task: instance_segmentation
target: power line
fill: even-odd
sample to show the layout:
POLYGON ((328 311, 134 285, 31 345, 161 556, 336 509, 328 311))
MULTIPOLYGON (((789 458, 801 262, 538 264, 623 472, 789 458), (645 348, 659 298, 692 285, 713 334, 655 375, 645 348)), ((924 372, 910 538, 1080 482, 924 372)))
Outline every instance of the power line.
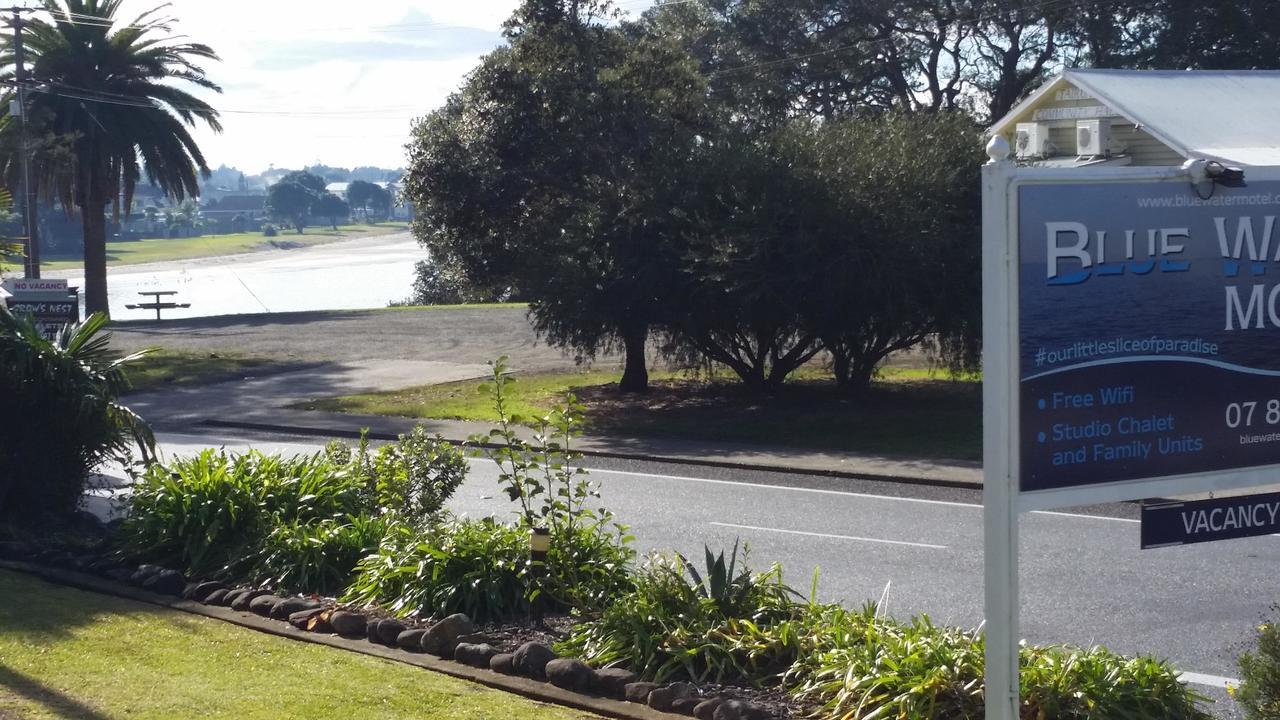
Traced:
MULTIPOLYGON (((139 99, 130 95, 81 88, 60 83, 49 83, 45 85, 27 85, 27 91, 89 102, 146 109, 183 111, 190 112, 205 112, 209 109, 195 106, 164 104, 139 99)), ((382 120, 401 120, 401 117, 366 117, 370 115, 382 115, 390 113, 419 113, 422 109, 416 106, 396 106, 380 108, 364 108, 356 110, 275 110, 251 109, 214 109, 218 114, 233 114, 288 117, 293 118, 382 120)))
MULTIPOLYGON (((368 117, 392 113, 419 113, 422 109, 415 106, 394 106, 379 108, 364 108, 353 110, 278 110, 233 108, 216 110, 219 114, 269 116, 296 118, 398 120, 402 118, 388 118, 368 117)), ((58 90, 37 86, 28 87, 30 91, 70 98, 88 102, 183 112, 206 112, 207 108, 177 105, 167 105, 139 100, 133 96, 58 83, 52 83, 58 90)), ((895 37, 864 39, 836 47, 705 72, 703 76, 712 78, 734 73, 765 68, 835 54, 863 46, 899 42, 895 37)), ((1034 10, 1045 12, 1051 10, 1064 10, 1089 4, 1095 0, 1042 0, 1017 7, 1007 8, 980 17, 967 19, 971 23, 986 23, 1014 12, 1034 10)), ((705 0, 667 0, 651 4, 656 10, 668 6, 705 2, 705 0)), ((392 29, 404 27, 445 27, 443 23, 418 23, 413 25, 370 26, 366 29, 392 29)), ((154 29, 166 28, 171 19, 158 19, 151 25, 113 25, 117 27, 132 27, 154 29)), ((112 25, 113 21, 103 18, 75 13, 62 13, 76 18, 85 18, 102 26, 112 25)), ((26 8, 27 11, 46 11, 36 8, 26 8)))
MULTIPOLYGON (((403 33, 418 32, 437 29, 460 29, 468 26, 436 21, 415 21, 361 26, 357 25, 298 27, 291 29, 300 33, 335 32, 403 33)), ((164 17, 145 25, 133 24, 99 16, 63 11, 55 13, 41 8, 30 8, 31 11, 49 15, 57 21, 108 28, 161 29, 173 30, 169 25, 180 23, 180 18, 164 17)), ((631 2, 618 3, 618 8, 626 10, 645 9, 702 2, 704 0, 635 0, 631 2)), ((223 29, 233 29, 240 33, 267 35, 276 33, 273 29, 224 25, 223 29)))

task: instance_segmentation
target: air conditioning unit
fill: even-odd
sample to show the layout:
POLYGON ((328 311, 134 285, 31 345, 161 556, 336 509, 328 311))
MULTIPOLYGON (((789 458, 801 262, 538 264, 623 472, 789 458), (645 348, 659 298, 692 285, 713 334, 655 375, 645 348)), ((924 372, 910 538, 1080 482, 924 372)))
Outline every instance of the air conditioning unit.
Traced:
POLYGON ((1046 158, 1052 154, 1053 146, 1049 139, 1049 126, 1045 123, 1036 123, 1018 123, 1016 127, 1015 150, 1016 157, 1020 159, 1046 158))
POLYGON ((1090 119, 1076 121, 1077 156, 1106 156, 1110 154, 1111 142, 1111 125, 1109 119, 1090 119))

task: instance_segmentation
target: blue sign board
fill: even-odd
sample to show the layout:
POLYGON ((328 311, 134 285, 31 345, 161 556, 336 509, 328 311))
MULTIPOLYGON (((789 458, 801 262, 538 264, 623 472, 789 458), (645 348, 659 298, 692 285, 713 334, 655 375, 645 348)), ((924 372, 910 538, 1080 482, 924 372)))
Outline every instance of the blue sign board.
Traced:
POLYGON ((1146 549, 1267 535, 1280 532, 1280 492, 1194 501, 1143 504, 1141 521, 1141 548, 1146 549))
POLYGON ((1201 199, 1189 183, 1024 184, 1018 194, 1020 439, 1021 491, 1033 491, 1249 467, 1280 463, 1280 182, 1250 182, 1248 188, 1218 188, 1209 199, 1201 199))

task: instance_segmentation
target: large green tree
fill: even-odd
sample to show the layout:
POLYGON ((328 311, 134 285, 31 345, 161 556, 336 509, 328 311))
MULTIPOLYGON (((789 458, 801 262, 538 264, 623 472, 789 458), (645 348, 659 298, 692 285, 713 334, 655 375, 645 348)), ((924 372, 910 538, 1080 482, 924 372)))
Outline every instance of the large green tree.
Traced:
POLYGON ((354 180, 347 186, 347 200, 352 208, 360 208, 366 221, 370 221, 370 209, 383 214, 389 214, 393 199, 389 191, 374 183, 361 180, 354 180))
POLYGON ((681 364, 696 366, 708 360, 730 368, 751 389, 776 388, 795 370, 821 351, 817 335, 801 324, 800 302, 812 292, 811 278, 824 270, 823 262, 801 251, 824 233, 840 232, 838 219, 830 211, 825 185, 811 182, 773 149, 775 133, 758 136, 745 132, 722 132, 699 148, 686 172, 693 182, 683 199, 684 243, 664 345, 669 355, 681 364))
POLYGON ((717 99, 735 108, 736 115, 764 126, 777 127, 791 117, 831 118, 885 110, 937 111, 964 108, 985 116, 998 117, 1064 57, 1061 51, 1063 19, 1071 10, 1058 3, 1010 3, 999 0, 708 0, 704 3, 659 3, 643 20, 661 34, 677 38, 702 62, 717 99))
POLYGON ((875 118, 853 118, 789 128, 777 144, 783 165, 796 169, 819 206, 810 215, 822 218, 793 249, 792 263, 801 268, 805 290, 799 302, 800 325, 817 336, 829 354, 836 382, 851 392, 865 391, 878 367, 893 353, 930 343, 937 357, 956 369, 975 367, 980 311, 980 196, 981 134, 972 119, 960 113, 893 113, 875 118))
POLYGON ((1206 3, 1189 0, 1092 0, 1082 4, 1070 14, 1070 21, 1063 29, 1066 44, 1077 53, 1076 64, 1107 68, 1181 69, 1272 69, 1280 67, 1280 17, 1274 0, 1242 0, 1226 3, 1206 3))
MULTIPOLYGON (((200 122, 219 132, 218 112, 208 103, 182 88, 183 84, 219 93, 221 89, 207 77, 200 62, 218 60, 212 48, 172 35, 162 6, 129 20, 117 18, 121 0, 41 0, 52 20, 31 19, 23 32, 30 65, 29 116, 41 123, 40 130, 66 139, 69 146, 62 164, 46 166, 36 184, 45 194, 55 196, 66 209, 80 212, 84 235, 86 309, 90 312, 108 312, 106 265, 106 208, 116 216, 129 210, 137 184, 145 178, 175 200, 199 195, 199 177, 210 174, 207 164, 189 129, 200 122)), ((0 79, 9 85, 15 82, 12 50, 0 55, 7 70, 0 79)))
POLYGON ((1068 67, 1168 69, 1247 69, 1280 67, 1280 18, 1274 0, 1249 0, 1208 4, 1195 0, 1074 0, 1070 2, 1008 2, 1004 0, 709 0, 693 3, 658 3, 642 20, 655 32, 676 39, 701 61, 716 99, 734 108, 737 117, 775 128, 794 116, 830 118, 890 110, 928 111, 962 109, 986 123, 1000 118, 1051 74, 1068 67))
POLYGON ((348 203, 333 193, 326 192, 313 202, 312 211, 315 215, 328 218, 332 227, 336 230, 339 218, 346 218, 350 213, 350 207, 348 203))
POLYGON ((266 210, 277 220, 287 222, 294 227, 299 234, 303 233, 314 205, 326 194, 326 184, 323 178, 305 171, 294 171, 283 176, 281 180, 269 187, 267 193, 266 210))
POLYGON ((421 120, 414 130, 404 194, 418 207, 414 230, 436 259, 460 271, 471 283, 489 288, 514 288, 530 301, 535 326, 553 342, 588 357, 604 347, 621 346, 625 352, 623 391, 647 389, 645 350, 651 328, 665 321, 667 291, 677 270, 671 261, 682 172, 707 125, 704 83, 691 59, 673 41, 604 22, 608 5, 584 0, 528 0, 507 25, 508 45, 490 54, 440 110, 421 120))

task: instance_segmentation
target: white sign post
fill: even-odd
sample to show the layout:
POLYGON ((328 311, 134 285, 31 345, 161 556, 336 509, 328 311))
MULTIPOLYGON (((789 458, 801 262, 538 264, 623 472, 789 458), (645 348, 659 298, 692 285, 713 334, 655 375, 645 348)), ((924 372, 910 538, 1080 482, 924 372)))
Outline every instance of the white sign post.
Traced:
POLYGON ((1010 195, 1017 166, 1008 159, 1010 148, 1004 138, 997 136, 987 145, 991 160, 983 169, 983 344, 984 564, 985 587, 986 720, 1015 720, 1019 719, 1018 642, 1018 529, 1016 501, 1016 404, 1010 396, 1011 383, 998 380, 1015 376, 1017 335, 1010 337, 1010 329, 1016 330, 1016 259, 1009 231, 1010 195))
POLYGON ((1163 167, 1028 168, 1010 162, 1008 142, 997 135, 986 147, 991 160, 983 169, 984 550, 987 720, 1015 720, 1019 717, 1018 544, 1021 512, 1251 487, 1276 482, 1280 458, 1280 168, 1248 168, 1245 188, 1193 182, 1188 169, 1163 167))

